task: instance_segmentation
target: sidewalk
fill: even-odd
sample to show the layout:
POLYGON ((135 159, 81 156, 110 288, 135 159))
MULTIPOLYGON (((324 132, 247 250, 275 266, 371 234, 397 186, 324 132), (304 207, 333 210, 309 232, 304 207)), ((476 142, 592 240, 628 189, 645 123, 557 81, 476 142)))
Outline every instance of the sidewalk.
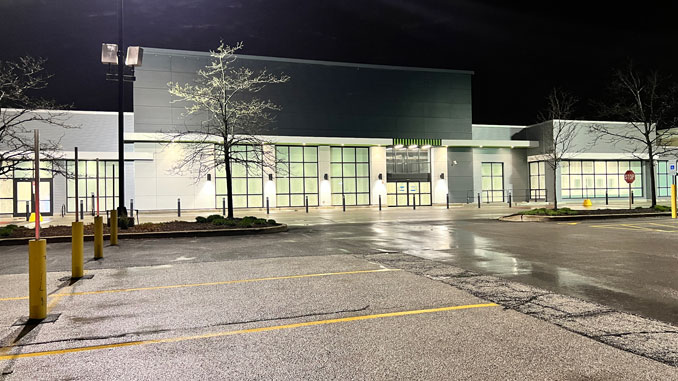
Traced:
MULTIPOLYGON (((551 204, 543 203, 524 203, 514 204, 510 209, 506 203, 482 203, 479 209, 476 204, 450 204, 450 210, 445 205, 423 206, 417 206, 416 210, 410 207, 383 207, 380 212, 377 207, 347 207, 345 212, 339 207, 310 207, 308 214, 303 207, 295 208, 271 208, 268 215, 265 209, 235 209, 235 217, 250 216, 271 219, 290 225, 300 225, 338 223, 347 223, 400 220, 405 219, 414 220, 429 219, 434 220, 466 218, 496 218, 513 213, 521 209, 551 207, 551 204)), ((182 210, 179 217, 176 210, 152 211, 140 211, 138 215, 138 223, 154 222, 183 221, 194 221, 196 216, 207 216, 213 214, 222 214, 222 209, 206 209, 202 210, 182 210)), ((596 199, 592 207, 581 206, 583 201, 559 203, 559 207, 567 207, 573 209, 628 209, 628 201, 610 201, 609 205, 596 199)), ((75 219, 74 213, 70 213, 63 217, 58 215, 52 216, 43 216, 42 226, 63 225, 69 226, 75 219)), ((0 216, 0 225, 13 224, 32 227, 33 223, 27 223, 24 217, 5 216, 0 216)), ((650 202, 646 200, 639 200, 633 207, 649 207, 650 202)), ((87 224, 94 222, 91 213, 85 213, 83 221, 87 224)), ((660 200, 659 204, 666 204, 665 200, 660 200)))

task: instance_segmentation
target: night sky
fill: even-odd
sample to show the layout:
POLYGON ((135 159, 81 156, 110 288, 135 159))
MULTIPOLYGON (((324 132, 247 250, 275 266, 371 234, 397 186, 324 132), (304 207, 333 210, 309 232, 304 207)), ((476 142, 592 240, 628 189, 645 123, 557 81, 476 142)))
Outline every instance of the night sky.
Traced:
MULTIPOLYGON (((208 50, 217 46, 221 37, 229 44, 244 41, 243 54, 377 64, 473 70, 473 123, 529 124, 535 122, 537 113, 544 105, 544 97, 553 86, 561 86, 581 99, 578 118, 596 118, 595 111, 589 100, 602 100, 613 69, 630 59, 639 64, 662 71, 678 80, 678 6, 675 1, 656 7, 649 2, 636 2, 631 7, 618 2, 585 1, 450 1, 412 0, 353 1, 229 0, 125 0, 125 44, 192 50, 208 50)), ((105 67, 99 63, 101 42, 117 42, 117 0, 1 0, 0 5, 0 60, 12 59, 24 54, 48 58, 47 70, 54 75, 48 90, 41 94, 86 110, 113 110, 117 108, 116 86, 104 79, 105 67)))

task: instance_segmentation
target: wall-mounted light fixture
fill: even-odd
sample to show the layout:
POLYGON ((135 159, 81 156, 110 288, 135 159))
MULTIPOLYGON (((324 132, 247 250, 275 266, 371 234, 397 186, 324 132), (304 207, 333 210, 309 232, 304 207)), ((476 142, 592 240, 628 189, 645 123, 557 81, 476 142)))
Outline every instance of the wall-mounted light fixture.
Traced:
POLYGON ((269 173, 268 176, 268 180, 271 181, 273 180, 273 174, 269 173))
POLYGON ((381 180, 383 180, 383 176, 382 173, 379 173, 378 175, 378 179, 381 180))
POLYGON ((457 165, 457 161, 455 160, 453 160, 450 165, 451 166, 457 165))
POLYGON ((440 175, 440 179, 444 179, 444 173, 441 173, 440 175))
POLYGON ((208 182, 211 181, 211 174, 207 174, 207 180, 208 182))
POLYGON ((326 172, 323 177, 325 179, 323 180, 328 180, 328 175, 326 172))

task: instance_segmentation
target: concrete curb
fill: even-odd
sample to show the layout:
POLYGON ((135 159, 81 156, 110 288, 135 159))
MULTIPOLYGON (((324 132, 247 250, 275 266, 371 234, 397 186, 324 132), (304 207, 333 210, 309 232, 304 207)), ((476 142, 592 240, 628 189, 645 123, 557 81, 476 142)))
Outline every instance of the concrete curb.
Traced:
MULTIPOLYGON (((224 236, 268 234, 288 231, 288 227, 285 223, 276 226, 249 228, 204 230, 182 231, 152 232, 128 233, 119 233, 118 238, 123 239, 175 238, 182 237, 201 237, 224 236)), ((34 237, 22 237, 20 238, 12 238, 0 239, 0 246, 21 245, 26 244, 34 237)), ((56 243, 71 242, 71 236, 54 236, 52 237, 41 237, 47 240, 47 243, 56 243)), ((84 235, 84 241, 93 241, 94 235, 84 235)), ((104 234, 104 240, 110 239, 110 234, 104 234)))
POLYGON ((641 213, 619 214, 604 214, 582 215, 549 216, 539 215, 525 215, 517 214, 501 217, 497 220, 508 222, 541 222, 564 221, 571 221, 605 219, 628 218, 653 217, 662 216, 670 216, 671 212, 656 212, 654 213, 641 213))

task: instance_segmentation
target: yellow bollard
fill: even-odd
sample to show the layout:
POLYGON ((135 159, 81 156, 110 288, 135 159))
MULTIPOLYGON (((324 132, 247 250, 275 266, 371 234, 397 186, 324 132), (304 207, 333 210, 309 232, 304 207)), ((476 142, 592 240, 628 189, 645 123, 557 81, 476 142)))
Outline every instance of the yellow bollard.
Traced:
POLYGON ((675 219, 677 218, 677 203, 676 199, 677 195, 676 186, 675 184, 672 184, 671 189, 671 204, 672 218, 675 219))
POLYGON ((98 259, 103 257, 103 216, 95 216, 94 221, 94 258, 98 259))
POLYGON ((83 222, 79 221, 80 222, 72 222, 72 278, 79 278, 83 277, 84 273, 84 227, 83 222))
POLYGON ((590 199, 586 199, 584 200, 582 205, 585 207, 591 207, 592 205, 592 203, 590 199))
POLYGON ((44 319, 47 314, 46 274, 46 239, 34 240, 29 241, 29 319, 44 319))
POLYGON ((118 221, 117 210, 111 210, 110 219, 110 244, 113 245, 118 245, 118 221))

